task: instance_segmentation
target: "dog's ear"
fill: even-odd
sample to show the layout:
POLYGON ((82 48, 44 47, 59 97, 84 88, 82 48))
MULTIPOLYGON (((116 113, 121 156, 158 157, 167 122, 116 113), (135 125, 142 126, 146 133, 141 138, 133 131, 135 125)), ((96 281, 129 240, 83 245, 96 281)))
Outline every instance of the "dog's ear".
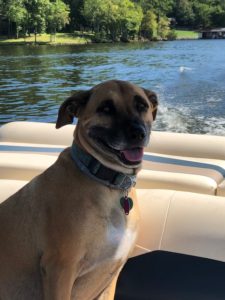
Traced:
POLYGON ((154 120, 156 119, 158 104, 158 99, 156 93, 153 92, 153 91, 142 88, 149 100, 152 105, 153 109, 152 111, 153 119, 154 120))
POLYGON ((74 117, 80 118, 79 117, 80 113, 87 103, 90 97, 91 93, 89 89, 88 91, 79 91, 74 94, 65 100, 62 104, 59 109, 58 116, 56 124, 57 129, 65 125, 70 124, 73 122, 74 117))

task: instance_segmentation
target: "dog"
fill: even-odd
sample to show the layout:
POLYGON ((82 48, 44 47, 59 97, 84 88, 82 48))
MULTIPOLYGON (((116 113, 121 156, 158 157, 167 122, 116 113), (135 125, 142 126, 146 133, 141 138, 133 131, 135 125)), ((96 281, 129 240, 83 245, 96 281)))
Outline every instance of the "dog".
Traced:
POLYGON ((113 299, 113 288, 119 273, 129 256, 134 246, 138 228, 138 211, 133 187, 135 183, 136 174, 140 170, 143 156, 143 147, 148 144, 152 123, 156 117, 158 101, 155 93, 125 81, 113 80, 101 83, 86 91, 76 93, 64 101, 59 110, 56 128, 72 123, 75 117, 78 119, 76 127, 72 146, 64 150, 53 165, 0 205, 0 300, 92 300, 113 299))

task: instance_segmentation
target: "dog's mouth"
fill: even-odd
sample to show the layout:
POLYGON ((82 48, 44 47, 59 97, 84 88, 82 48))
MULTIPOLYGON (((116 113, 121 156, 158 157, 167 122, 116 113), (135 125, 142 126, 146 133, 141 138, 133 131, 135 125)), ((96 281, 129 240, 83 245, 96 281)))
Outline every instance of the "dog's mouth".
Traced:
POLYGON ((104 150, 108 150, 109 151, 118 157, 121 162, 127 165, 136 165, 140 164, 143 158, 144 150, 144 148, 142 147, 133 147, 125 149, 118 149, 112 145, 111 145, 99 138, 98 137, 97 141, 104 150))
POLYGON ((125 149, 127 150, 120 151, 121 159, 122 157, 123 161, 127 162, 131 164, 133 163, 136 164, 141 162, 142 161, 144 150, 143 152, 143 147, 136 147, 138 148, 125 149))

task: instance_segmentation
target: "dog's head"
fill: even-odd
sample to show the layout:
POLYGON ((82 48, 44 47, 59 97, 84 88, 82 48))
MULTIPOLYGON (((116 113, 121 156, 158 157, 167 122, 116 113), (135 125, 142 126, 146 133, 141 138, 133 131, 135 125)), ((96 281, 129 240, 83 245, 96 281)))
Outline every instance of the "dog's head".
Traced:
POLYGON ((79 92, 68 98, 60 107, 56 127, 59 128, 65 125, 73 122, 73 118, 77 116, 78 120, 74 136, 74 142, 80 146, 106 166, 118 171, 125 173, 132 173, 140 167, 143 155, 143 147, 148 144, 152 123, 156 117, 158 101, 155 93, 149 90, 147 90, 125 81, 112 80, 100 84, 87 91, 79 92))

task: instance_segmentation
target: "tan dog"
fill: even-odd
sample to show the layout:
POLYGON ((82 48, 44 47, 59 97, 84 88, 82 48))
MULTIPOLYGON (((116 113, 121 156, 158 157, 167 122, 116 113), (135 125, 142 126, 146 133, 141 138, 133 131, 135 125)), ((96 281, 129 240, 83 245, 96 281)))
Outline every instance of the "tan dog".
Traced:
POLYGON ((133 209, 131 200, 126 197, 134 182, 136 173, 140 169, 144 146, 148 143, 152 120, 156 117, 157 99, 156 94, 124 81, 109 81, 98 85, 90 90, 73 95, 64 102, 60 108, 56 127, 58 128, 73 121, 74 116, 79 117, 74 136, 73 147, 63 151, 56 162, 48 169, 3 203, 0 208, 0 300, 77 300, 108 299, 110 286, 127 259, 134 245, 137 233, 137 221, 138 217, 135 200, 133 194, 133 209))

